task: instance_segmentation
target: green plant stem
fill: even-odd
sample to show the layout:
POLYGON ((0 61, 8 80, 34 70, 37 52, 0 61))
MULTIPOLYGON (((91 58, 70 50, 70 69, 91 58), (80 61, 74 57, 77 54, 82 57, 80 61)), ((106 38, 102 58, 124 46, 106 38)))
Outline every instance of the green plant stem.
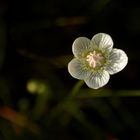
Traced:
POLYGON ((70 93, 70 97, 75 97, 78 92, 84 83, 84 81, 83 80, 79 80, 74 86, 71 91, 70 93))
POLYGON ((72 99, 74 98, 79 91, 82 86, 84 83, 84 81, 79 80, 73 87, 69 94, 62 102, 58 103, 58 105, 54 108, 52 110, 50 114, 50 120, 48 124, 48 126, 51 125, 52 121, 53 123, 54 118, 55 118, 60 115, 63 111, 64 110, 72 110, 72 112, 75 107, 73 109, 73 104, 74 104, 72 99), (71 107, 72 105, 72 109, 71 107))

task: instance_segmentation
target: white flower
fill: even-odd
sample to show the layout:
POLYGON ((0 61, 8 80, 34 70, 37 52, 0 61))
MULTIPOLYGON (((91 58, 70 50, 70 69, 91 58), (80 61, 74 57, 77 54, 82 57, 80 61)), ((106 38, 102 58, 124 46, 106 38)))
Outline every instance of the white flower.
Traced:
POLYGON ((72 46, 72 50, 75 58, 70 61, 68 65, 68 70, 72 77, 76 78, 77 79, 84 80, 88 87, 95 89, 97 89, 103 86, 108 83, 109 79, 111 74, 114 74, 120 71, 126 66, 128 62, 128 58, 126 54, 123 50, 114 48, 113 50, 113 41, 109 34, 101 33, 97 33, 90 41, 88 38, 84 37, 80 37, 75 40, 72 46))

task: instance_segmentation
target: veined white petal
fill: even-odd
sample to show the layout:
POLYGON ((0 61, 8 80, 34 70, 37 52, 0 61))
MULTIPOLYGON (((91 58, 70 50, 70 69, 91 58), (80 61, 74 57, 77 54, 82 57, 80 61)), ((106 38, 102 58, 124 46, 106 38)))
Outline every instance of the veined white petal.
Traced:
POLYGON ((93 47, 96 48, 98 48, 104 51, 109 51, 110 52, 112 50, 113 46, 113 41, 110 35, 109 35, 105 33, 99 33, 95 35, 94 35, 92 39, 92 43, 91 41, 93 47))
POLYGON ((109 58, 109 62, 110 62, 107 67, 106 69, 110 74, 114 74, 122 70, 126 66, 128 62, 128 58, 126 54, 123 50, 119 49, 113 49, 110 54, 109 58))
POLYGON ((72 49, 74 56, 79 58, 83 57, 84 53, 85 52, 89 49, 90 45, 89 47, 90 41, 88 38, 84 37, 80 37, 78 38, 73 42, 72 49))
POLYGON ((77 58, 75 58, 71 60, 68 65, 68 70, 72 77, 83 80, 84 79, 90 75, 90 72, 86 67, 84 63, 82 63, 82 61, 77 58))
POLYGON ((95 89, 97 89, 103 86, 108 83, 110 76, 108 72, 107 71, 103 71, 101 72, 93 73, 88 77, 85 79, 85 83, 86 83, 88 87, 95 89))

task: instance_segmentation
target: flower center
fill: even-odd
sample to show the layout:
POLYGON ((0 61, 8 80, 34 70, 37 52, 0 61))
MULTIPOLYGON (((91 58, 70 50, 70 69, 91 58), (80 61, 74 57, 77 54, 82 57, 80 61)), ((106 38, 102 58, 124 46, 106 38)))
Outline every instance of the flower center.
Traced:
POLYGON ((86 57, 86 60, 88 63, 90 67, 95 68, 101 67, 103 64, 105 59, 102 53, 96 52, 97 51, 92 51, 94 52, 90 52, 86 57))

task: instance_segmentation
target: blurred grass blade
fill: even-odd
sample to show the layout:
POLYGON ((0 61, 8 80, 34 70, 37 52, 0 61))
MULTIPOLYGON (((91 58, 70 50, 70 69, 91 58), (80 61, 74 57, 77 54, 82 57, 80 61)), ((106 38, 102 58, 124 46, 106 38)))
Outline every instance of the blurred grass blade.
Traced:
POLYGON ((86 130, 87 128, 89 133, 90 131, 91 136, 95 139, 99 139, 100 135, 100 130, 99 126, 94 125, 96 124, 91 124, 86 117, 83 111, 81 110, 79 105, 78 102, 67 101, 64 105, 63 108, 66 112, 70 114, 73 118, 77 119, 82 125, 86 127, 86 130))
POLYGON ((79 93, 81 93, 77 95, 77 98, 96 98, 109 97, 113 96, 124 97, 135 97, 140 96, 140 90, 114 90, 114 91, 107 89, 101 89, 97 90, 87 89, 80 89, 79 93))

